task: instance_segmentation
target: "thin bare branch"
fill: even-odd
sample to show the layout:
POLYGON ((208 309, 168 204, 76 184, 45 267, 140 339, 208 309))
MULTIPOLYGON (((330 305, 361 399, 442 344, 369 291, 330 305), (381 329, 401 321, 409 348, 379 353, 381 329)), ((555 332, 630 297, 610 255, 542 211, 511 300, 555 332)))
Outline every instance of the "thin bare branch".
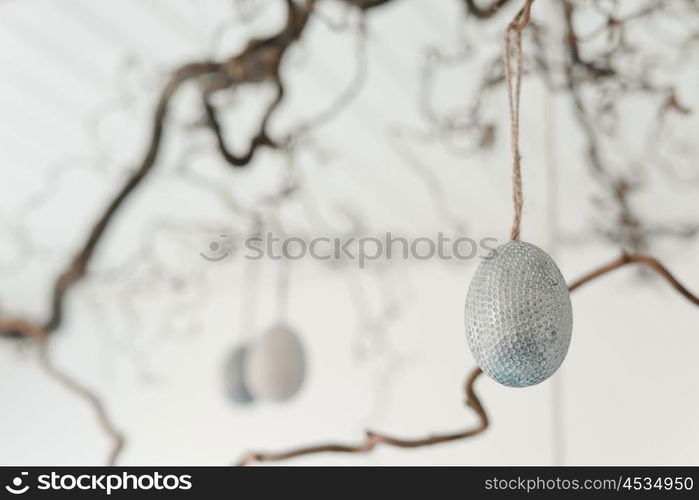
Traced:
POLYGON ((480 19, 486 19, 491 17, 496 14, 499 10, 509 2, 509 0, 493 0, 489 6, 485 7, 481 7, 477 4, 477 0, 465 0, 465 3, 468 13, 480 19))
POLYGON ((624 253, 618 258, 587 274, 569 285, 569 289, 571 292, 591 281, 608 273, 632 263, 640 264, 654 271, 666 280, 674 289, 688 300, 699 307, 699 297, 691 292, 662 264, 656 259, 649 256, 637 254, 628 254, 624 253))
POLYGON ((251 453, 244 456, 237 465, 244 466, 256 462, 280 461, 311 454, 334 452, 332 453, 366 453, 372 451, 378 444, 401 448, 415 448, 434 445, 469 438, 482 433, 488 428, 489 422, 487 414, 474 390, 474 383, 482 373, 481 368, 475 368, 467 378, 465 383, 466 405, 474 410, 479 418, 479 422, 475 427, 452 433, 440 434, 414 439, 400 439, 372 431, 367 431, 365 441, 354 445, 338 444, 333 443, 313 446, 277 453, 251 453))
POLYGON ((96 393, 79 382, 54 364, 50 355, 48 341, 45 337, 39 344, 39 357, 41 366, 48 375, 69 391, 82 399, 90 405, 95 413, 98 422, 100 426, 111 440, 112 444, 106 463, 111 466, 116 464, 125 444, 125 438, 112 421, 101 398, 96 393))

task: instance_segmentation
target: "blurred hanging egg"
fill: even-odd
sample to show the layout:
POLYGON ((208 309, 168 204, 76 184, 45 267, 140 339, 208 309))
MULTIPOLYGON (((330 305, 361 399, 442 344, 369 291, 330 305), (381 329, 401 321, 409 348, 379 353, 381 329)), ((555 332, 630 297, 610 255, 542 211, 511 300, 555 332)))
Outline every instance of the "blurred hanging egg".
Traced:
POLYGON ((292 330, 284 326, 278 326, 269 330, 252 345, 244 364, 244 374, 247 386, 254 397, 280 402, 288 400, 298 392, 304 380, 306 368, 304 351, 299 338, 292 330))
POLYGON ((551 257, 538 247, 526 242, 511 241, 500 246, 481 262, 474 275, 467 294, 465 309, 465 326, 468 345, 477 363, 484 372, 499 383, 512 387, 524 387, 538 384, 552 375, 562 363, 567 353, 572 333, 572 308, 566 282, 551 257))
POLYGON ((242 345, 233 350, 224 367, 224 382, 227 395, 236 403, 243 405, 252 403, 254 399, 250 393, 245 383, 244 372, 244 366, 249 350, 246 345, 242 345))

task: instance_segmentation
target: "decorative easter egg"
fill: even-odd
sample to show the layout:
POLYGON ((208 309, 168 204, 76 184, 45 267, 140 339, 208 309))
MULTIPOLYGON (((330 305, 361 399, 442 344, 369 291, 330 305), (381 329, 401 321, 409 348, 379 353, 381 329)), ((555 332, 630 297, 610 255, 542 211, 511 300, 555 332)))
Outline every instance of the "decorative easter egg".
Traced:
POLYGON ((500 246, 481 262, 474 275, 467 294, 465 309, 465 326, 468 345, 477 363, 484 372, 499 383, 512 387, 524 387, 537 384, 547 379, 559 368, 568 351, 572 330, 572 308, 566 282, 552 258, 537 246, 524 242, 511 241, 500 246))
POLYGON ((298 392, 304 381, 306 366, 304 351, 300 340, 294 331, 285 326, 278 326, 269 330, 252 345, 244 364, 244 374, 246 383, 254 397, 280 402, 288 400, 298 392))
POLYGON ((246 386, 244 374, 244 366, 248 351, 247 346, 243 345, 233 350, 224 367, 224 382, 227 395, 236 403, 243 405, 252 403, 254 399, 246 386))

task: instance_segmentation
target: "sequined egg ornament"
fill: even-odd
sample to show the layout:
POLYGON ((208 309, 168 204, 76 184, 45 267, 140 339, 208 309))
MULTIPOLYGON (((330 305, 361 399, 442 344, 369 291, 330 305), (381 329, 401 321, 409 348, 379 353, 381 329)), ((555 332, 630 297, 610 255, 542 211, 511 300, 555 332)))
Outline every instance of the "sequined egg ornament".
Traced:
POLYGON ((477 363, 484 372, 499 383, 511 387, 524 387, 537 384, 547 379, 559 368, 568 351, 572 330, 572 308, 566 283, 560 271, 551 257, 538 247, 527 242, 511 241, 500 246, 481 262, 474 275, 467 294, 465 309, 465 326, 468 345, 477 363))
POLYGON ((277 402, 283 402, 293 397, 300 389, 306 376, 306 361, 303 347, 299 338, 293 330, 285 326, 277 326, 269 330, 252 345, 244 363, 244 372, 246 384, 255 398, 271 400, 277 402))

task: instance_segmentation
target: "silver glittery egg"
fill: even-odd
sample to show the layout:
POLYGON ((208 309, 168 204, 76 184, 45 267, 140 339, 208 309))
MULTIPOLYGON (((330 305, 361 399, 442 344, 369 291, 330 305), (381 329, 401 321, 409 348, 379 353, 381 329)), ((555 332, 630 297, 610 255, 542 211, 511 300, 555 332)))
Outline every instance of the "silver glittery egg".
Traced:
POLYGON ((246 385, 244 375, 244 365, 248 350, 245 344, 234 349, 226 361, 224 368, 224 382, 227 395, 237 404, 245 405, 253 402, 254 398, 250 393, 246 385))
POLYGON ((465 309, 465 325, 468 345, 477 363, 485 373, 501 384, 512 387, 525 387, 540 383, 549 377, 559 368, 568 351, 572 330, 572 308, 566 282, 552 258, 541 249, 529 243, 511 241, 500 246, 481 262, 474 275, 467 294, 465 309))
POLYGON ((244 364, 244 372, 246 384, 254 397, 280 402, 288 400, 296 394, 301 387, 305 377, 306 366, 304 351, 300 340, 294 331, 284 326, 278 326, 269 330, 252 345, 244 364))

